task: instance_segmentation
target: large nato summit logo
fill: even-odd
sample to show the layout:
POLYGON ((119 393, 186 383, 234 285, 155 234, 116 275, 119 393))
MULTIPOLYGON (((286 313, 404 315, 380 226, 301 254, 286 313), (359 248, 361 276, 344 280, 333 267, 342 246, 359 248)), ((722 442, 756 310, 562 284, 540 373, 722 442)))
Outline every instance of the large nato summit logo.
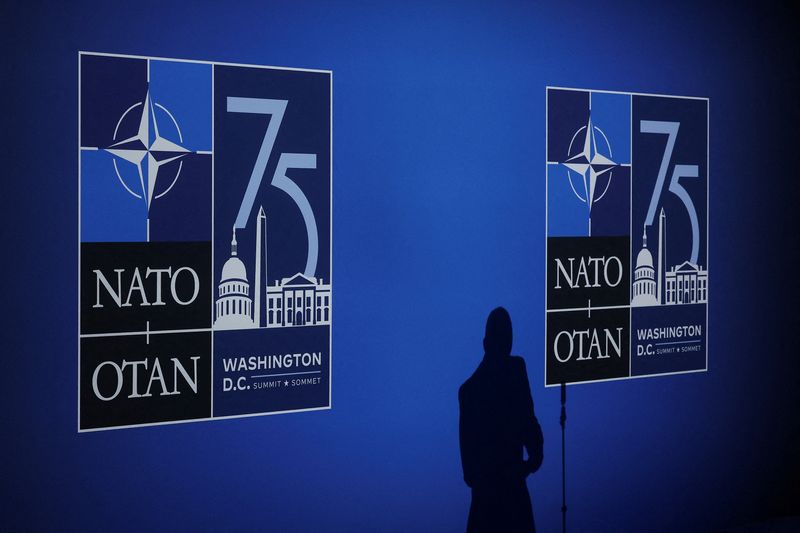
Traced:
POLYGON ((707 369, 706 331, 708 291, 707 249, 708 159, 708 99, 550 87, 546 89, 546 162, 545 185, 547 202, 546 337, 546 385, 699 371, 707 369))
POLYGON ((332 305, 331 260, 331 71, 323 71, 93 53, 79 53, 79 431, 282 412, 329 408, 332 305))

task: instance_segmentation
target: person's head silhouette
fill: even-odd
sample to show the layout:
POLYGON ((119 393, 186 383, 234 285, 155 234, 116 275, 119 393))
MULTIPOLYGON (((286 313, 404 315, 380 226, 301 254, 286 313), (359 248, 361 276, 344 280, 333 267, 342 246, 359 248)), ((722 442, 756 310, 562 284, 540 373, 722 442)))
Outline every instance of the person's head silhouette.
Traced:
POLYGON ((506 309, 502 307, 497 307, 489 314, 486 324, 485 336, 483 342, 486 357, 495 358, 510 356, 512 345, 512 326, 510 316, 506 309))

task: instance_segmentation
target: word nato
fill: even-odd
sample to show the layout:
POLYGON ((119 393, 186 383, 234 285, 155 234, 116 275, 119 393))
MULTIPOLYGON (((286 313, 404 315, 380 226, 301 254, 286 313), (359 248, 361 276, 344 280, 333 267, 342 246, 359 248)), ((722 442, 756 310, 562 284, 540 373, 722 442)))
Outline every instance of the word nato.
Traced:
POLYGON ((118 307, 132 307, 131 299, 134 294, 138 294, 139 306, 146 306, 152 305, 157 306, 166 305, 163 299, 167 291, 172 300, 180 305, 189 305, 197 298, 200 288, 199 277, 195 270, 186 265, 173 271, 172 267, 162 268, 147 268, 143 277, 138 266, 130 274, 124 269, 114 269, 116 276, 110 275, 112 282, 116 278, 115 287, 100 270, 93 270, 96 277, 96 301, 92 308, 101 308, 105 306, 101 301, 101 286, 118 307), (177 283, 179 278, 192 279, 192 290, 179 294, 177 283), (151 293, 149 299, 143 279, 155 279, 155 289, 152 293, 152 283, 150 283, 151 293), (169 284, 169 291, 162 290, 165 284, 169 284), (123 294, 127 295, 123 302, 123 294))
POLYGON ((616 287, 621 282, 623 275, 622 261, 616 256, 604 257, 581 257, 578 262, 576 272, 575 265, 575 257, 567 257, 568 269, 559 257, 555 259, 557 268, 555 289, 561 289, 562 277, 569 288, 598 288, 602 286, 601 281, 608 287, 616 287))

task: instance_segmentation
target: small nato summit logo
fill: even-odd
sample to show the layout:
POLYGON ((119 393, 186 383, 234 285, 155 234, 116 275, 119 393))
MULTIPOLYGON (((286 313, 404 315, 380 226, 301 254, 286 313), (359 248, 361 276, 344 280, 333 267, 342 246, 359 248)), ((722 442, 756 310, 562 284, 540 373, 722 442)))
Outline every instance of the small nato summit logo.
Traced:
POLYGON ((332 321, 331 222, 332 72, 326 71, 83 52, 79 54, 79 431, 329 408, 332 321))
POLYGON ((707 368, 708 230, 708 98, 698 98, 551 87, 546 89, 547 128, 545 185, 547 202, 546 337, 546 385, 702 371, 707 368))

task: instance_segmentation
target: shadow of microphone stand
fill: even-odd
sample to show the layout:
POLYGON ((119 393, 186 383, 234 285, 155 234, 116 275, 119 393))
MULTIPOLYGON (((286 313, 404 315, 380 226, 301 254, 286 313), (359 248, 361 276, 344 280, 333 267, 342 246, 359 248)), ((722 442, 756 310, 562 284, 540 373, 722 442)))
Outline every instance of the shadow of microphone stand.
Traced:
POLYGON ((562 467, 562 505, 561 509, 562 515, 562 532, 566 533, 566 520, 567 516, 566 493, 566 483, 565 450, 565 436, 566 412, 566 383, 562 382, 560 387, 561 391, 561 412, 560 417, 561 435, 562 467))

